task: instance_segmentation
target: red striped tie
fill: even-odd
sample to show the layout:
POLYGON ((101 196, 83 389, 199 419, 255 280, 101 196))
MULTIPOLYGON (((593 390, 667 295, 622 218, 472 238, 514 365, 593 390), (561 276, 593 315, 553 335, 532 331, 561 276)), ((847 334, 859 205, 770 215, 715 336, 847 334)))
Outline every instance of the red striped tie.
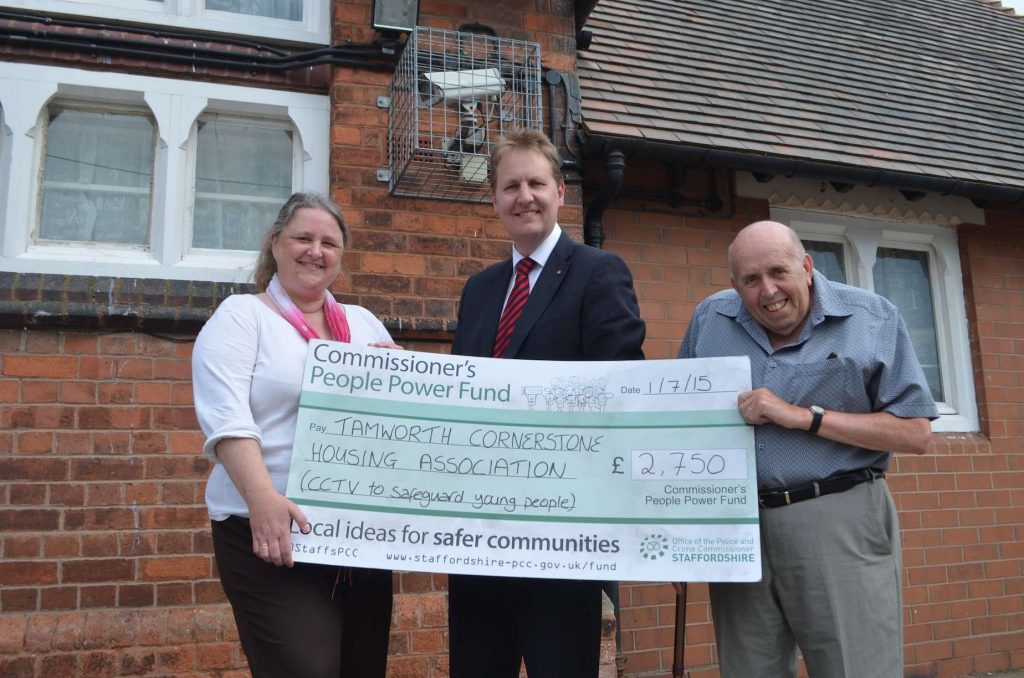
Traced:
POLYGON ((529 279, 529 273, 536 263, 531 258, 522 258, 517 265, 514 285, 506 303, 499 322, 492 351, 492 357, 498 358, 502 357, 507 348, 516 322, 520 316, 525 305, 530 292, 529 279))

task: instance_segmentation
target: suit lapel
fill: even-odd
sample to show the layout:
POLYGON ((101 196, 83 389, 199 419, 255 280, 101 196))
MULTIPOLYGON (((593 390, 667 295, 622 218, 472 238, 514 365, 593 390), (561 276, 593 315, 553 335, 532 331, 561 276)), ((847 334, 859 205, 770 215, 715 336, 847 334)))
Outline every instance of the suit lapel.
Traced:
MULTIPOLYGON (((505 353, 505 357, 512 358, 518 357, 519 349, 534 325, 550 304, 568 273, 575 244, 564 231, 544 266, 536 283, 530 294, 523 312, 515 326, 505 353)), ((491 334, 492 341, 496 329, 491 334)))

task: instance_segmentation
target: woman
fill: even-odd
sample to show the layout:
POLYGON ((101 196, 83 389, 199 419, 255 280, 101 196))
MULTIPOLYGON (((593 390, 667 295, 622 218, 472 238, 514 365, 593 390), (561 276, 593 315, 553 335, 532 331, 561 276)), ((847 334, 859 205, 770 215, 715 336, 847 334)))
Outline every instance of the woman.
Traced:
POLYGON ((193 355, 193 378, 196 412, 207 439, 203 450, 215 463, 206 491, 218 571, 232 610, 253 677, 344 678, 384 676, 391 614, 391 573, 292 562, 289 533, 292 522, 305 533, 310 529, 302 509, 284 496, 292 450, 307 343, 311 337, 398 349, 380 321, 363 307, 338 304, 328 289, 341 271, 340 259, 349 238, 339 207, 324 196, 298 192, 288 199, 267 235, 253 274, 259 295, 234 295, 224 300, 197 337, 193 355))

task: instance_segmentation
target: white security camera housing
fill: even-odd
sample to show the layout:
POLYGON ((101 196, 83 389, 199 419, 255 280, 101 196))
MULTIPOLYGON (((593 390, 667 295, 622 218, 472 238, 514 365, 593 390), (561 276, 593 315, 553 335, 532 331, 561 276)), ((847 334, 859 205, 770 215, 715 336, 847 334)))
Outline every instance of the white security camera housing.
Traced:
POLYGON ((447 102, 458 103, 464 100, 478 100, 502 94, 506 83, 497 68, 487 68, 485 69, 471 69, 455 71, 437 71, 423 74, 419 92, 426 100, 424 105, 431 106, 442 99, 447 102))

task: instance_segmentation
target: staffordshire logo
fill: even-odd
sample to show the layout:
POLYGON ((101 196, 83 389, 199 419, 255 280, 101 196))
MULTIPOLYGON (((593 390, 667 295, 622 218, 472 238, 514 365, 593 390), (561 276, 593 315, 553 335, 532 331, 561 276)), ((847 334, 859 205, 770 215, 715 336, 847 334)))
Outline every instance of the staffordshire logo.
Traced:
POLYGON ((664 556, 668 549, 668 540, 664 535, 658 534, 650 534, 641 541, 640 548, 640 553, 645 559, 656 560, 664 556))

